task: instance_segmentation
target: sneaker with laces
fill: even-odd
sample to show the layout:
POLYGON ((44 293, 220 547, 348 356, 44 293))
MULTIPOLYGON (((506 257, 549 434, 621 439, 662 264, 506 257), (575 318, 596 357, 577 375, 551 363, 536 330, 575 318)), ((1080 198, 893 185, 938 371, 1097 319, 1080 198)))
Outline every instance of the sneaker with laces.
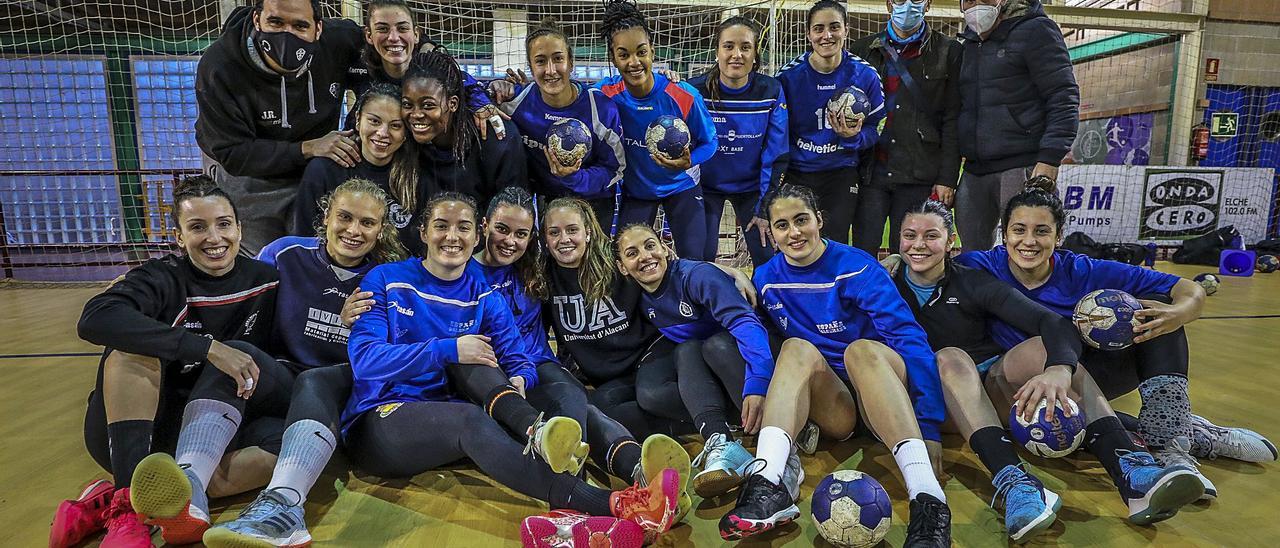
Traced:
POLYGON ((1183 506, 1199 499, 1204 491, 1203 484, 1193 470, 1183 465, 1160 467, 1151 454, 1144 452, 1127 452, 1120 455, 1120 465, 1125 483, 1120 488, 1120 493, 1129 508, 1129 521, 1139 525, 1147 525, 1170 518, 1183 506))
MULTIPOLYGON (((545 514, 526 517, 521 523, 521 540, 523 548, 573 548, 573 527, 591 517, 587 514, 571 510, 551 510, 545 514)), ((617 518, 604 518, 613 520, 617 518)))
POLYGON ((574 525, 572 529, 572 547, 591 548, 640 548, 644 545, 645 537, 645 531, 633 521, 607 517, 591 517, 574 525))
POLYGON ((1196 457, 1214 459, 1222 457, 1249 462, 1272 462, 1277 460, 1277 448, 1266 438, 1251 430, 1240 428, 1221 427, 1200 416, 1191 414, 1191 422, 1193 430, 1190 453, 1196 457))
POLYGON ((787 490, 793 501, 798 501, 800 494, 800 486, 806 477, 797 451, 793 449, 785 465, 782 480, 782 484, 787 490))
POLYGON ((950 526, 951 522, 951 513, 946 503, 927 493, 920 493, 910 503, 910 515, 904 548, 949 548, 951 544, 950 526))
POLYGON ((129 487, 115 490, 110 504, 105 513, 105 527, 107 532, 99 546, 105 548, 152 548, 151 529, 144 524, 131 505, 129 487))
POLYGON ((737 540, 756 535, 791 522, 799 516, 799 510, 786 487, 772 482, 759 474, 751 474, 741 488, 735 507, 720 520, 719 525, 720 534, 724 540, 737 540))
POLYGON ((246 548, 256 546, 267 546, 291 548, 302 548, 310 545, 312 539, 305 525, 303 508, 299 503, 299 497, 288 488, 276 488, 262 491, 255 500, 242 510, 237 519, 208 529, 203 536, 203 543, 210 548, 246 548))
POLYGON ((746 467, 753 460, 753 456, 744 448, 739 440, 730 441, 723 434, 718 433, 712 435, 705 443, 702 451, 693 461, 693 466, 701 466, 702 470, 693 477, 693 488, 696 493, 705 498, 713 498, 724 494, 739 486, 746 477, 746 467))
POLYGON ((638 484, 610 494, 610 506, 614 517, 635 522, 644 530, 646 543, 651 543, 660 535, 668 530, 673 523, 677 508, 681 482, 678 473, 669 467, 653 478, 647 486, 643 487, 638 484))
POLYGON ((1199 470, 1198 461, 1190 454, 1191 442, 1186 436, 1178 436, 1170 440, 1161 448, 1152 453, 1157 462, 1160 466, 1167 467, 1177 465, 1182 465, 1193 471, 1204 487, 1204 493, 1199 500, 1212 500, 1217 498, 1216 486, 1199 470))
POLYGON ((528 443, 524 450, 524 454, 535 453, 556 473, 567 473, 577 476, 589 453, 589 446, 582 441, 582 426, 573 418, 557 416, 543 421, 543 415, 540 413, 528 430, 528 443))
POLYGON ((819 428, 816 424, 811 421, 807 421, 798 434, 796 440, 797 447, 807 455, 812 455, 816 453, 820 433, 819 428))
POLYGON ((677 510, 675 521, 680 523, 692 506, 692 499, 687 492, 689 479, 691 475, 692 467, 688 453, 679 442, 668 436, 660 434, 654 434, 645 439, 641 447, 641 453, 640 464, 644 481, 646 485, 668 468, 675 470, 681 481, 677 498, 677 510))
POLYGON ((210 526, 207 495, 199 481, 189 470, 178 465, 170 455, 162 453, 153 453, 142 460, 133 473, 130 498, 134 511, 145 517, 147 524, 161 527, 164 541, 170 544, 190 544, 201 542, 204 533, 210 526))
POLYGON ((104 528, 106 521, 106 512, 113 499, 114 486, 110 481, 103 479, 91 483, 84 488, 77 499, 62 501, 56 509, 50 532, 49 548, 65 548, 76 545, 85 538, 104 528))
POLYGON ((1056 513, 1061 507, 1061 498, 1055 493, 1045 488, 1040 480, 1025 470, 1024 465, 1006 465, 995 477, 991 483, 997 489, 991 505, 994 508, 996 499, 1002 499, 1005 513, 1005 525, 1010 538, 1016 542, 1022 542, 1050 526, 1056 518, 1056 513))

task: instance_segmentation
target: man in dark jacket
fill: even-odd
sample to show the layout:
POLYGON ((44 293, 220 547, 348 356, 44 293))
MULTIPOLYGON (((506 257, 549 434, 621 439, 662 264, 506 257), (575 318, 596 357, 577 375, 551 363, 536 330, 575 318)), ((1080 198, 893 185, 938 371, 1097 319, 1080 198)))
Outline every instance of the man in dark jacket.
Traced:
POLYGON ((905 211, 935 194, 946 204, 951 204, 959 173, 960 160, 957 145, 957 120, 960 109, 958 85, 961 53, 960 43, 930 28, 923 16, 930 8, 931 0, 888 0, 890 19, 885 30, 859 39, 851 45, 850 51, 875 67, 883 83, 887 115, 877 144, 869 153, 870 161, 863 162, 862 185, 854 226, 853 245, 875 256, 880 248, 886 219, 891 223, 891 241, 897 236, 905 211))
POLYGON ((1001 209, 1032 175, 1044 175, 1056 181, 1058 168, 1077 134, 1079 111, 1079 90, 1060 28, 1044 12, 1040 0, 960 0, 967 27, 960 37, 964 52, 960 76, 961 111, 958 125, 960 154, 965 157, 964 173, 956 198, 957 222, 962 244, 966 250, 989 249, 993 244, 995 226, 1001 209))
POLYGON ((239 210, 243 234, 241 252, 253 256, 263 246, 287 233, 292 204, 302 172, 309 158, 325 156, 346 167, 354 166, 361 158, 351 132, 337 132, 341 101, 350 67, 357 63, 364 36, 356 23, 343 19, 320 19, 320 0, 262 0, 255 8, 239 7, 228 16, 221 35, 202 56, 197 69, 196 94, 199 110, 195 131, 205 170, 233 198, 239 210))

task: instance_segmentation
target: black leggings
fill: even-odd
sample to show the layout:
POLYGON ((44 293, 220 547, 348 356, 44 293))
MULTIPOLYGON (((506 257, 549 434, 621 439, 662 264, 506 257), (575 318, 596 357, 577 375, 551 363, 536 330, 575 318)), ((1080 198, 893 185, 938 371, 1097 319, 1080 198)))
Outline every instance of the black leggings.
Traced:
POLYGON ((850 167, 818 172, 800 172, 790 169, 785 175, 784 183, 801 185, 811 188, 816 195, 823 217, 824 224, 821 230, 821 236, 846 245, 850 242, 850 235, 858 205, 860 175, 857 167, 850 167))
POLYGON ((350 395, 353 383, 351 364, 345 364, 309 369, 299 374, 294 383, 292 398, 286 420, 288 426, 302 420, 313 420, 326 426, 335 437, 339 437, 341 413, 350 395))
MULTIPOLYGON (((236 382, 212 365, 205 362, 191 392, 166 388, 164 377, 173 369, 162 365, 162 392, 153 425, 150 452, 174 453, 181 426, 181 418, 185 403, 191 399, 218 399, 236 407, 244 416, 241 426, 228 448, 228 452, 249 447, 256 447, 273 454, 279 454, 294 376, 291 369, 251 344, 241 341, 227 341, 223 343, 250 355, 260 369, 259 386, 249 401, 236 397, 236 382)), ((100 368, 96 388, 89 394, 84 426, 85 446, 90 455, 104 470, 111 472, 110 447, 102 385, 102 368, 100 368)))
MULTIPOLYGON (((1103 351, 1086 346, 1080 360, 1108 399, 1115 399, 1134 390, 1145 380, 1162 375, 1188 376, 1189 366, 1189 352, 1185 328, 1181 328, 1151 340, 1116 351, 1103 351)), ((1171 303, 1171 298, 1165 295, 1146 295, 1138 298, 1171 303)))
MULTIPOLYGON (((637 438, 644 438, 653 434, 662 434, 676 436, 694 432, 690 418, 679 403, 679 395, 671 343, 661 338, 641 359, 637 369, 620 377, 596 383, 587 396, 590 404, 623 426, 637 438), (646 404, 666 411, 661 416, 645 409, 646 404)), ((558 367, 553 369, 539 369, 540 383, 567 382, 585 388, 575 376, 563 368, 558 367)))
POLYGON ((706 438, 717 432, 728 434, 727 427, 739 417, 730 410, 735 407, 740 410, 742 406, 746 364, 731 333, 722 331, 702 341, 691 340, 678 344, 675 350, 675 361, 678 371, 680 397, 700 433, 706 438))
MULTIPOLYGON (((627 428, 590 403, 586 388, 558 364, 549 362, 538 365, 539 385, 527 392, 529 401, 535 408, 552 416, 563 416, 575 419, 584 429, 584 439, 591 447, 590 457, 596 464, 607 468, 611 467, 610 452, 619 442, 635 439, 627 428)), ((630 480, 631 470, 609 470, 610 474, 630 480)))
POLYGON ((581 481, 571 475, 554 473, 544 464, 523 453, 523 445, 510 437, 497 422, 475 404, 464 402, 436 401, 405 402, 389 410, 365 412, 353 423, 345 439, 347 451, 358 468, 373 475, 390 478, 409 477, 468 457, 486 474, 501 484, 525 495, 550 503, 551 507, 583 510, 570 495, 581 481))
POLYGON ((718 255, 720 223, 722 219, 725 201, 729 201, 733 207, 737 226, 742 232, 753 266, 758 267, 765 263, 774 255, 775 251, 770 244, 761 244, 759 231, 754 229, 749 232, 747 226, 755 215, 755 209, 761 197, 759 192, 751 192, 728 194, 711 191, 703 188, 707 224, 705 261, 714 261, 718 255))

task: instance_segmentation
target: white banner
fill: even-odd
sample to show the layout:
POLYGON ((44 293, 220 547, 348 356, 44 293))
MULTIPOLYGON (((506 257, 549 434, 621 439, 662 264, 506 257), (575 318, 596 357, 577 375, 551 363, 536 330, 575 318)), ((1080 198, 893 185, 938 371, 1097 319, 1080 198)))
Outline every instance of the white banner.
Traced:
POLYGON ((1150 242, 1173 245, 1223 226, 1234 225, 1248 244, 1264 238, 1271 211, 1275 170, 1268 168, 1207 168, 1164 166, 1063 165, 1059 176, 1058 189, 1068 214, 1063 236, 1080 231, 1103 243, 1128 242, 1150 242))

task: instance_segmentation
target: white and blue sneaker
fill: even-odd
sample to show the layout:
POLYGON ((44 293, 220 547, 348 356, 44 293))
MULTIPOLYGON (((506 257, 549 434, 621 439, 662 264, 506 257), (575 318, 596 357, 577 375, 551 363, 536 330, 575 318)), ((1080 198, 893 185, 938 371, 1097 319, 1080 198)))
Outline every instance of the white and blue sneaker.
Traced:
POLYGON ((1160 467, 1153 456, 1146 452, 1128 452, 1120 455, 1120 464, 1125 484, 1119 487, 1120 493, 1129 508, 1129 521, 1139 525, 1147 525, 1173 517, 1181 507, 1197 500, 1204 494, 1204 486, 1195 471, 1182 464, 1160 467))
POLYGON ((1056 493, 1045 488, 1041 481, 1033 475, 1026 472, 1022 465, 1006 465, 995 477, 991 483, 997 488, 991 504, 994 508, 996 498, 1002 498, 1005 514, 1005 526, 1010 538, 1016 542, 1023 542, 1051 525, 1056 520, 1056 513, 1061 507, 1061 499, 1056 493))
POLYGON ((297 502, 299 498, 289 496, 292 489, 277 488, 262 491, 257 498, 242 511, 237 519, 211 528, 204 533, 203 542, 208 548, 230 548, 271 547, 301 548, 309 545, 312 539, 305 526, 303 509, 297 502))
POLYGON ((693 461, 693 466, 701 466, 703 470, 693 477, 694 491, 703 498, 713 498, 724 494, 738 487, 748 475, 746 468, 754 458, 742 445, 740 441, 729 441, 724 434, 716 433, 707 440, 702 451, 693 461))
POLYGON ((1164 447, 1156 450, 1152 453, 1158 464, 1165 467, 1180 465, 1192 470, 1201 482, 1204 488, 1204 493, 1199 500, 1212 500, 1217 498, 1218 493, 1215 486, 1199 469, 1199 461, 1189 453, 1193 444, 1186 436, 1178 436, 1169 440, 1164 447))
POLYGON ((1248 429, 1223 427, 1213 424, 1203 417, 1192 414, 1191 423, 1193 429, 1190 453, 1196 457, 1214 459, 1220 457, 1229 458, 1246 462, 1272 462, 1277 460, 1278 453, 1276 446, 1260 434, 1248 429))
POLYGON ((786 488, 793 500, 799 500, 800 485, 804 482, 805 474, 797 450, 793 449, 787 461, 783 472, 782 481, 782 486, 786 488))

